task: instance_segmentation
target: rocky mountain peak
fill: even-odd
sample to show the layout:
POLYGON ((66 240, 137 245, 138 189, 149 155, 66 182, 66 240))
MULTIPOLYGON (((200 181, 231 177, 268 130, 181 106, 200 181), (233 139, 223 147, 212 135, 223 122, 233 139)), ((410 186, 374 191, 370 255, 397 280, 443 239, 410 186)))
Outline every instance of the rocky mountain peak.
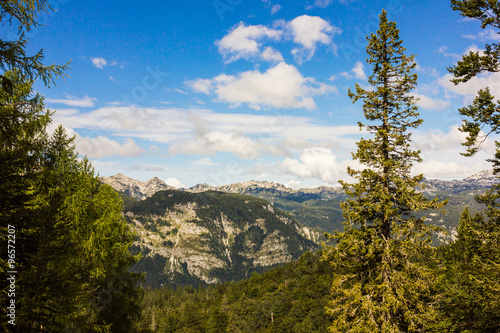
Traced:
POLYGON ((497 178, 496 177, 494 174, 492 169, 488 170, 484 170, 476 174, 470 176, 464 179, 464 181, 468 181, 481 180, 485 181, 489 180, 493 181, 497 178))
POLYGON ((144 199, 150 196, 159 191, 171 189, 175 189, 168 185, 157 177, 152 178, 146 182, 144 182, 130 178, 120 173, 114 176, 106 177, 100 177, 101 182, 109 185, 116 190, 124 193, 129 196, 139 199, 144 199))

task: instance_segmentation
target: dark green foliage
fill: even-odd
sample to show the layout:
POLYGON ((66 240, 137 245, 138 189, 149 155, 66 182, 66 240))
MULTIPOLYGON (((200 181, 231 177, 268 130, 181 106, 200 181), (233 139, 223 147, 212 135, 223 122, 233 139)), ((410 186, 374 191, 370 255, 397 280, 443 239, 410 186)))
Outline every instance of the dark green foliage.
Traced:
POLYGON ((443 320, 440 326, 446 328, 450 332, 500 332, 500 326, 500 275, 500 231, 496 223, 488 222, 481 213, 471 216, 467 208, 465 209, 460 220, 456 240, 441 249, 442 253, 444 268, 441 278, 443 296, 442 301, 443 320))
POLYGON ((38 26, 38 17, 41 13, 53 10, 47 0, 27 0, 21 1, 18 0, 14 1, 0 1, 0 20, 2 25, 2 29, 13 32, 17 36, 17 40, 8 40, 0 39, 0 68, 3 72, 0 76, 0 84, 5 92, 11 94, 14 84, 5 73, 7 71, 17 69, 20 75, 28 81, 33 81, 39 77, 47 85, 54 82, 54 78, 63 76, 66 69, 68 69, 67 64, 62 66, 56 65, 45 66, 42 62, 44 57, 42 49, 32 56, 26 55, 26 49, 28 45, 28 39, 25 34, 38 26))
POLYGON ((133 236, 121 216, 121 202, 117 194, 109 186, 101 184, 87 160, 78 162, 72 146, 72 139, 68 138, 60 126, 46 145, 41 172, 30 186, 30 192, 34 194, 31 203, 29 224, 20 230, 20 243, 25 245, 21 252, 26 261, 18 280, 20 290, 16 297, 20 310, 17 314, 18 322, 16 328, 19 332, 36 331, 41 327, 51 331, 74 330, 108 330, 118 332, 131 329, 137 316, 140 293, 135 287, 139 277, 126 271, 137 260, 127 252, 133 236))
MULTIPOLYGON (((440 327, 445 327, 451 332, 496 332, 500 331, 500 252, 500 184, 496 184, 493 188, 476 197, 476 201, 486 207, 483 212, 472 216, 467 207, 463 212, 457 232, 457 238, 442 250, 443 273, 441 277, 441 283, 443 296, 442 303, 443 319, 440 327)), ((500 101, 495 101, 488 88, 480 90, 472 105, 459 109, 461 114, 467 117, 460 130, 468 134, 466 141, 463 145, 467 147, 466 156, 473 156, 480 148, 482 143, 490 134, 499 134, 500 116, 500 101)), ((480 73, 500 71, 500 44, 485 45, 485 53, 471 52, 449 70, 454 76, 453 82, 457 84, 468 81, 480 73)), ((452 0, 452 8, 460 12, 462 16, 478 19, 483 29, 489 26, 500 29, 500 5, 499 1, 469 0, 452 0)), ((496 154, 489 161, 493 163, 493 169, 496 176, 500 171, 500 143, 495 140, 496 154)))
MULTIPOLYGON (((467 151, 464 155, 469 156, 474 155, 479 149, 486 138, 492 133, 499 134, 500 116, 499 110, 500 106, 500 101, 495 101, 488 88, 478 90, 478 95, 472 105, 463 108, 459 110, 461 115, 468 117, 464 122, 460 130, 468 134, 466 141, 463 145, 467 147, 467 151), (486 134, 481 131, 486 129, 486 134)), ((484 72, 496 72, 500 71, 500 44, 494 43, 492 44, 485 44, 485 52, 470 52, 466 55, 454 66, 447 69, 455 76, 451 81, 455 84, 459 84, 468 81, 477 75, 484 72)), ((498 1, 478 0, 451 0, 452 10, 459 11, 462 16, 479 20, 483 29, 490 26, 500 30, 500 5, 498 1)))
MULTIPOLYGON (((165 235, 158 231, 162 224, 169 224, 165 217, 167 211, 179 211, 180 206, 191 205, 196 213, 196 218, 185 222, 195 224, 208 229, 208 233, 200 234, 198 243, 187 244, 181 238, 179 247, 186 246, 192 246, 196 247, 207 246, 210 250, 210 254, 214 254, 220 259, 224 261, 227 267, 221 268, 214 268, 208 273, 210 277, 223 281, 239 280, 248 277, 254 272, 263 272, 268 268, 257 266, 245 255, 257 253, 261 248, 265 237, 276 232, 281 239, 285 239, 288 254, 294 259, 299 258, 303 253, 305 249, 317 249, 318 245, 297 234, 297 222, 290 215, 273 207, 274 212, 268 209, 269 203, 265 200, 244 195, 210 191, 199 193, 195 193, 173 190, 168 190, 155 193, 152 197, 139 201, 131 201, 124 209, 125 214, 133 213, 135 219, 143 225, 146 230, 155 232, 161 236, 174 236, 178 230, 172 228, 165 235), (227 219, 235 228, 241 230, 226 244, 221 240, 228 237, 223 227, 222 219, 227 219), (287 219, 290 223, 284 223, 280 218, 287 219), (262 227, 256 224, 259 219, 262 227), (228 250, 230 255, 228 259, 228 250)), ((146 273, 146 286, 156 286, 167 281, 166 275, 158 276, 152 276, 163 273, 161 265, 168 267, 169 263, 163 263, 158 260, 143 256, 140 263, 134 267, 134 272, 143 269, 146 273)), ((180 278, 182 274, 175 274, 175 285, 197 284, 199 280, 192 277, 186 269, 184 273, 186 277, 185 282, 180 278)), ((167 241, 166 246, 171 246, 167 241)))
POLYGON ((328 319, 323 310, 327 303, 332 276, 331 265, 320 261, 320 253, 314 254, 307 252, 297 261, 259 274, 255 273, 246 280, 199 288, 188 287, 175 289, 165 286, 160 289, 146 292, 144 300, 141 327, 152 330, 154 316, 154 327, 156 332, 250 332, 300 332, 305 333, 326 331, 328 319))
POLYGON ((417 76, 411 72, 416 65, 412 56, 405 55, 396 24, 388 21, 385 9, 380 16, 379 30, 367 38, 368 63, 373 66, 373 72, 368 81, 374 90, 365 90, 356 83, 356 93, 349 91, 349 96, 355 101, 362 98, 364 114, 370 125, 358 124, 373 134, 373 139, 361 139, 357 144, 359 149, 352 156, 367 168, 359 171, 348 168, 348 173, 359 182, 352 184, 341 182, 346 193, 352 198, 341 204, 345 216, 344 233, 335 233, 336 247, 331 247, 325 256, 336 268, 332 288, 333 298, 327 310, 334 318, 330 331, 363 332, 422 332, 437 318, 436 310, 433 306, 434 280, 433 260, 434 254, 429 244, 431 233, 435 229, 425 224, 423 217, 417 218, 413 212, 444 206, 435 199, 428 200, 418 191, 422 186, 422 175, 412 177, 410 173, 413 163, 421 161, 420 152, 411 149, 409 129, 418 127, 422 122, 418 115, 414 97, 410 93, 416 84, 417 76))
MULTIPOLYGON (((5 245, 8 224, 16 229, 16 259, 14 268, 18 273, 16 280, 16 326, 8 324, 6 320, 0 322, 0 329, 16 332, 38 332, 43 327, 46 331, 83 330, 120 332, 131 330, 139 312, 137 307, 141 292, 135 287, 139 277, 126 271, 136 260, 127 250, 134 237, 121 215, 121 201, 116 192, 106 185, 100 183, 88 160, 78 161, 73 145, 73 139, 67 137, 63 128, 59 127, 50 138, 44 129, 50 120, 49 112, 45 111, 41 96, 31 94, 31 82, 24 80, 18 70, 3 74, 12 84, 9 92, 2 86, 0 92, 0 115, 1 119, 0 150, 2 165, 0 172, 1 185, 0 216, 2 220, 0 240, 5 245)), ((7 283, 6 246, 0 248, 2 265, 0 269, 3 316, 6 317, 7 283)))

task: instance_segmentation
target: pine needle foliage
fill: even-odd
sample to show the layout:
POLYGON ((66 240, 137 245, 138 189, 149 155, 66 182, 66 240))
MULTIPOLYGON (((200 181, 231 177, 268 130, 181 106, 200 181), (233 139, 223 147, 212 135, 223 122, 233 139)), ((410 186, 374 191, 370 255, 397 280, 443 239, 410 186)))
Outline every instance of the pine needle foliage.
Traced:
MULTIPOLYGON (((468 149, 462 155, 467 156, 471 156, 478 152, 485 141, 492 134, 500 134, 500 101, 495 100, 488 87, 479 90, 477 96, 471 105, 459 109, 460 114, 466 117, 463 121, 460 131, 467 133, 466 141, 462 144, 468 149)), ((452 82, 456 85, 467 82, 482 73, 495 73, 500 71, 500 43, 493 43, 484 45, 484 51, 471 51, 467 54, 463 55, 456 65, 448 68, 448 70, 453 76, 452 82)), ((461 16, 478 20, 484 29, 488 27, 495 29, 498 35, 500 27, 500 2, 493 0, 451 0, 451 6, 453 10, 460 12, 461 16)))
POLYGON ((336 240, 336 247, 331 247, 325 256, 334 266, 336 272, 332 288, 332 298, 326 312, 333 316, 333 323, 328 329, 332 332, 421 332, 436 319, 437 313, 434 307, 434 288, 433 251, 430 246, 431 234, 436 228, 425 224, 425 217, 417 218, 414 213, 421 210, 442 208, 446 202, 438 202, 437 198, 429 200, 421 193, 423 175, 411 176, 411 169, 414 163, 421 162, 420 151, 412 149, 410 129, 418 127, 422 122, 417 112, 416 99, 409 93, 416 86, 417 76, 411 72, 415 67, 414 56, 406 56, 395 22, 389 22, 385 9, 380 16, 379 28, 377 32, 368 36, 367 63, 373 67, 373 72, 368 81, 374 89, 364 89, 357 83, 355 92, 349 91, 349 95, 354 102, 362 99, 365 117, 369 124, 358 123, 360 127, 372 134, 373 138, 360 140, 357 144, 359 150, 352 157, 366 168, 358 171, 348 167, 348 174, 358 181, 353 184, 341 181, 344 190, 351 198, 341 205, 345 219, 343 232, 330 236, 336 240))

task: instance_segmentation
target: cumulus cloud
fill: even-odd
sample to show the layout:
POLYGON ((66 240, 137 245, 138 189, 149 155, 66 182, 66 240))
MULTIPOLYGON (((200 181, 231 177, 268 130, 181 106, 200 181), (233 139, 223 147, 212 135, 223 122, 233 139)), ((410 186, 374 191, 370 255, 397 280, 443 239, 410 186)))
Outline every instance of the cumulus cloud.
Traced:
MULTIPOLYGON (((302 15, 289 22, 282 20, 275 21, 274 28, 269 28, 262 25, 250 25, 248 26, 241 22, 230 30, 222 39, 216 42, 220 53, 222 54, 228 63, 241 59, 257 59, 271 62, 282 61, 283 57, 280 52, 268 46, 264 48, 264 42, 269 41, 279 41, 284 36, 301 46, 293 48, 292 53, 297 62, 301 63, 312 58, 316 50, 318 44, 331 45, 333 36, 341 32, 340 29, 331 25, 326 21, 319 17, 315 16, 302 15)), ((281 7, 278 3, 272 6, 272 14, 276 13, 281 7)), ((271 6, 270 2, 266 2, 267 6, 271 6)))
POLYGON ((467 82, 456 85, 449 81, 453 78, 453 74, 447 74, 438 79, 438 84, 444 88, 449 92, 462 96, 469 97, 464 102, 468 104, 471 100, 471 97, 476 95, 478 90, 483 89, 486 87, 489 87, 491 92, 497 99, 500 98, 500 73, 487 73, 483 74, 480 74, 472 78, 467 82))
MULTIPOLYGON (((367 75, 366 75, 364 70, 365 68, 362 62, 358 61, 357 61, 355 65, 351 71, 349 72, 343 72, 339 74, 349 80, 353 78, 355 78, 361 80, 367 80, 367 75)), ((338 75, 334 75, 329 79, 332 81, 336 79, 338 75)))
POLYGON ((434 160, 415 165, 413 174, 422 174, 428 179, 462 179, 486 169, 490 169, 492 167, 484 163, 479 163, 477 162, 464 164, 455 162, 445 161, 438 161, 434 160))
POLYGON ((176 188, 186 188, 188 187, 179 180, 175 178, 167 178, 164 182, 168 185, 172 186, 176 188))
POLYGON ((80 155, 85 155, 91 158, 100 158, 110 156, 133 157, 138 156, 145 151, 137 145, 131 138, 127 138, 123 144, 120 143, 105 136, 101 136, 93 138, 85 137, 81 136, 76 132, 75 145, 76 149, 80 155))
MULTIPOLYGON (((282 32, 278 30, 268 28, 262 25, 245 26, 241 21, 238 26, 234 27, 229 33, 220 40, 216 42, 220 53, 226 58, 226 62, 231 62, 242 58, 247 59, 255 57, 259 57, 264 60, 271 61, 275 61, 277 57, 265 58, 261 50, 262 45, 259 41, 265 38, 268 38, 276 40, 280 38, 282 34, 282 32)), ((279 54, 278 50, 273 53, 279 54)))
POLYGON ((491 167, 486 160, 491 157, 495 150, 493 141, 489 139, 485 142, 480 152, 473 158, 461 156, 459 152, 465 152, 465 148, 460 144, 465 141, 466 134, 459 131, 458 126, 451 126, 446 133, 440 130, 416 131, 413 134, 413 146, 417 149, 421 150, 421 156, 425 162, 414 165, 413 174, 423 173, 426 178, 455 179, 462 179, 480 171, 491 167))
POLYGON ((316 178, 325 182, 332 183, 339 179, 339 175, 345 170, 345 163, 338 163, 335 156, 331 150, 329 149, 318 147, 308 148, 304 150, 299 159, 286 158, 281 164, 281 168, 283 172, 302 178, 316 178))
POLYGON ((300 189, 300 186, 301 182, 296 180, 292 180, 284 184, 287 188, 298 189, 300 189))
POLYGON ((200 155, 214 155, 217 151, 225 152, 229 152, 234 154, 241 158, 248 159, 253 159, 260 155, 260 145, 248 137, 236 131, 228 132, 214 131, 210 130, 208 120, 194 115, 189 117, 196 129, 196 136, 188 140, 173 143, 170 147, 170 153, 175 154, 200 155))
POLYGON ((500 34, 499 34, 492 29, 490 27, 489 29, 483 30, 476 34, 474 34, 460 35, 464 38, 481 41, 486 42, 490 41, 494 41, 499 42, 500 40, 500 34))
POLYGON ((266 61, 274 62, 278 61, 282 61, 284 60, 282 54, 278 51, 274 49, 271 47, 266 47, 262 53, 261 56, 262 59, 266 61))
POLYGON ((272 4, 271 10, 271 14, 273 15, 278 12, 281 8, 282 7, 278 4, 274 4, 273 6, 272 4))
POLYGON ((106 60, 102 57, 97 57, 93 58, 91 57, 90 59, 93 65, 97 68, 102 69, 108 64, 106 60))
POLYGON ((416 104, 421 108, 431 110, 441 110, 445 109, 450 106, 450 102, 446 100, 438 99, 434 99, 425 95, 417 93, 413 93, 413 96, 419 99, 416 104))
POLYGON ((294 66, 281 62, 279 64, 269 69, 263 73, 257 70, 244 72, 236 76, 222 74, 210 80, 204 79, 200 79, 186 82, 192 89, 198 92, 205 93, 212 91, 217 95, 217 101, 228 103, 234 106, 238 106, 242 104, 248 104, 251 108, 258 109, 263 107, 284 108, 305 108, 311 110, 317 107, 312 96, 317 95, 331 93, 337 93, 337 88, 333 86, 322 83, 318 83, 314 78, 307 77, 303 77, 299 71, 294 66))
POLYGON ((297 17, 288 23, 287 27, 290 31, 293 37, 293 41, 301 46, 292 50, 292 53, 298 62, 300 63, 306 60, 310 60, 314 54, 318 43, 328 45, 332 43, 333 35, 341 33, 340 29, 331 25, 326 21, 319 17, 315 16, 302 15, 302 16, 297 17))
POLYGON ((69 95, 66 95, 67 99, 57 99, 47 98, 46 97, 45 102, 52 104, 61 104, 70 106, 75 107, 93 107, 95 104, 96 98, 92 98, 88 96, 88 95, 83 98, 77 98, 73 96, 69 95))
POLYGON ((80 134, 66 124, 58 121, 54 121, 47 127, 47 134, 52 135, 58 126, 62 125, 66 131, 69 137, 75 137, 75 147, 78 154, 87 156, 90 158, 100 158, 110 156, 133 157, 140 155, 145 151, 137 145, 131 138, 127 138, 123 143, 113 140, 106 136, 102 135, 95 137, 87 137, 80 134))

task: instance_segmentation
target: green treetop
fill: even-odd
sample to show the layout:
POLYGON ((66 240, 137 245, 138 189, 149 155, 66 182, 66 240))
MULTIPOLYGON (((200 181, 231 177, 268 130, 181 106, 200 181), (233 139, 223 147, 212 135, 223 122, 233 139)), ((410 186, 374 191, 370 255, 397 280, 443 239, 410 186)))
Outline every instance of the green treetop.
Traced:
POLYGON ((359 182, 352 184, 341 181, 345 191, 352 198, 342 204, 345 231, 332 236, 337 242, 337 247, 330 250, 326 256, 337 269, 332 289, 333 298, 327 310, 334 318, 330 331, 361 332, 386 332, 419 331, 435 319, 435 311, 430 304, 434 277, 432 270, 425 262, 431 254, 430 239, 433 228, 424 223, 425 218, 415 218, 414 212, 425 209, 440 208, 445 204, 435 199, 428 201, 420 191, 423 175, 410 176, 412 164, 421 161, 420 152, 412 149, 410 145, 411 139, 407 129, 418 127, 422 122, 418 117, 415 99, 409 92, 416 86, 417 75, 411 72, 416 65, 413 56, 405 56, 396 23, 388 21, 385 9, 380 16, 379 30, 368 37, 367 61, 374 69, 368 80, 373 89, 367 90, 356 84, 356 92, 348 92, 354 103, 362 98, 365 117, 370 125, 358 124, 374 136, 370 139, 362 139, 357 143, 358 149, 353 158, 367 167, 358 171, 348 168, 348 173, 359 182))
POLYGON ((39 50, 35 55, 26 55, 26 48, 29 41, 25 34, 40 25, 38 19, 39 15, 52 9, 47 0, 10 0, 0 2, 0 23, 3 27, 10 26, 17 36, 15 40, 8 40, 0 39, 0 68, 4 73, 0 73, 0 83, 5 89, 13 86, 4 74, 6 71, 16 68, 20 73, 24 77, 29 81, 33 81, 38 78, 42 79, 45 85, 53 83, 55 78, 65 75, 62 73, 67 69, 67 65, 55 65, 45 66, 42 61, 44 60, 43 49, 39 50))
MULTIPOLYGON (((459 110, 460 114, 468 118, 464 121, 460 130, 468 134, 466 141, 463 145, 467 147, 467 152, 462 155, 470 156, 475 154, 479 149, 484 140, 491 134, 496 134, 500 133, 500 101, 495 101, 488 87, 478 91, 478 95, 472 104, 459 110), (482 132, 486 129, 486 133, 482 132)), ((451 81, 457 85, 468 81, 481 73, 496 72, 500 72, 500 44, 494 43, 492 44, 485 44, 485 51, 472 51, 462 57, 462 59, 454 66, 447 69, 455 76, 451 81)), ((452 10, 459 11, 462 16, 479 20, 483 29, 489 26, 500 30, 500 3, 495 0, 451 0, 452 10)))

